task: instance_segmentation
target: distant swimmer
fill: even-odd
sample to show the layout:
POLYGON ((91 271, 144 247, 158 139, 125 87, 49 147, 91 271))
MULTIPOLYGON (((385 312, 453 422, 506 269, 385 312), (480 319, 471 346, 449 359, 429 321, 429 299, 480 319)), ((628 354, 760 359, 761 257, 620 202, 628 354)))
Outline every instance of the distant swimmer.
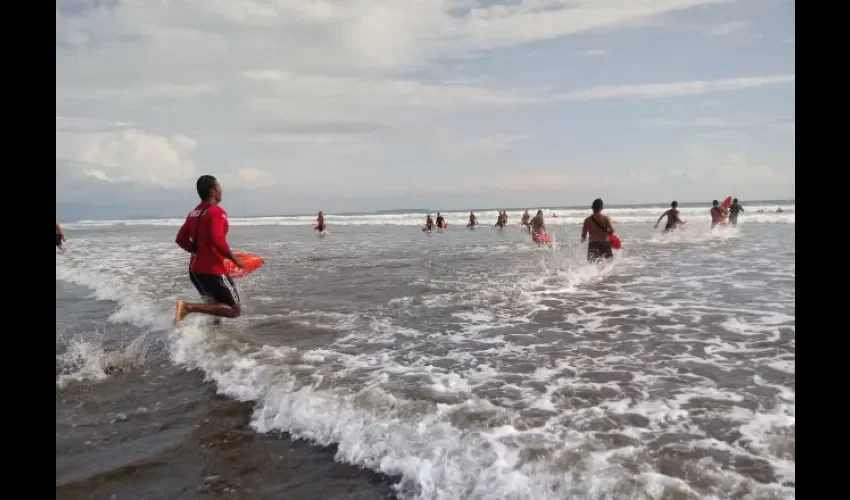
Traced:
POLYGON ((425 226, 428 231, 429 231, 433 230, 434 224, 434 222, 430 214, 428 214, 426 220, 425 226))
POLYGON ((445 220, 440 213, 439 211, 437 214, 436 220, 436 224, 439 229, 442 229, 446 227, 445 220))
POLYGON ((318 231, 321 232, 325 231, 325 227, 326 228, 323 214, 322 210, 318 212, 317 220, 317 224, 314 228, 314 231, 318 231))
POLYGON ((62 230, 62 226, 59 225, 59 221, 56 221, 56 247, 60 250, 65 250, 65 242, 68 240, 65 238, 65 234, 62 230))
POLYGON ((206 303, 189 303, 177 299, 176 308, 175 325, 190 313, 200 313, 218 317, 235 318, 241 314, 240 299, 235 284, 224 266, 224 260, 231 260, 240 268, 244 265, 239 257, 234 256, 226 239, 229 226, 226 213, 220 206, 222 195, 222 188, 216 178, 210 175, 203 175, 197 180, 196 189, 202 201, 187 217, 177 234, 176 243, 183 249, 191 254, 189 265, 189 278, 206 303))
POLYGON ((582 244, 587 240, 589 235, 588 249, 587 256, 588 261, 593 262, 600 259, 608 259, 613 258, 613 250, 608 238, 609 234, 614 234, 614 226, 611 220, 608 216, 601 213, 604 207, 603 200, 597 199, 592 202, 592 208, 593 214, 584 220, 581 239, 582 244))
POLYGON ((719 204, 718 200, 712 200, 712 207, 710 211, 711 217, 712 218, 711 229, 713 229, 719 224, 723 224, 727 216, 726 210, 719 204))
POLYGON ((654 226, 656 229, 661 221, 666 215, 667 219, 665 227, 664 232, 668 232, 685 223, 679 218, 678 202, 674 200, 671 204, 671 208, 664 212, 658 219, 654 226))
POLYGON ((729 221, 733 226, 737 226, 737 221, 739 213, 744 212, 744 208, 740 205, 738 199, 734 198, 729 208, 729 221))
POLYGON ((530 220, 530 230, 533 236, 536 235, 542 235, 546 234, 546 228, 544 219, 543 210, 542 209, 537 211, 536 215, 530 220))
POLYGON ((475 216, 473 212, 470 212, 468 225, 466 226, 472 228, 478 225, 478 220, 476 216, 475 216))
POLYGON ((522 216, 521 221, 521 226, 529 228, 528 229, 530 233, 530 226, 529 221, 531 217, 527 209, 525 211, 522 216))

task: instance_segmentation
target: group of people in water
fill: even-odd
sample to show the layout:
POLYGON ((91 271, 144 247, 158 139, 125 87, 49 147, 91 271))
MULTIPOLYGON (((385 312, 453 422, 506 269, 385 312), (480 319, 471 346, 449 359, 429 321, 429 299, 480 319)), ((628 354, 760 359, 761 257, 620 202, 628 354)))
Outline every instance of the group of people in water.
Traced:
MULTIPOLYGON (((725 226, 731 223, 733 227, 737 227, 738 218, 739 214, 744 211, 737 198, 734 198, 728 208, 723 206, 718 200, 713 200, 710 211, 711 219, 711 229, 714 229, 717 225, 725 226)), ((688 223, 681 219, 677 201, 673 201, 670 208, 660 216, 654 226, 656 229, 664 217, 668 219, 664 228, 664 232, 669 232, 684 226, 688 223)))
MULTIPOLYGON (((191 303, 177 299, 174 323, 179 323, 187 314, 200 313, 216 317, 216 323, 221 317, 234 318, 241 314, 240 298, 235 284, 224 264, 229 259, 240 269, 243 265, 241 259, 233 253, 227 241, 229 226, 226 212, 220 205, 223 192, 220 184, 214 176, 203 175, 196 181, 196 189, 201 202, 188 214, 175 239, 178 246, 190 254, 188 270, 189 278, 203 300, 199 303, 191 303)), ((581 243, 588 242, 587 259, 592 262, 613 258, 612 238, 615 232, 615 227, 610 217, 602 213, 604 206, 603 199, 595 199, 591 204, 592 213, 582 221, 581 243)), ((711 209, 712 226, 731 224, 737 225, 738 215, 744 210, 735 198, 727 209, 715 199, 711 209)), ((521 226, 528 229, 535 241, 540 242, 540 236, 547 234, 543 210, 538 210, 533 218, 526 209, 521 220, 521 226)), ((659 217, 655 227, 666 217, 665 231, 671 231, 686 224, 680 217, 677 201, 673 201, 670 208, 659 217)), ((447 225, 444 217, 438 212, 435 222, 428 213, 425 230, 445 229, 447 225)), ((56 227, 56 247, 63 251, 66 240, 65 234, 57 220, 56 227)), ((495 226, 499 230, 507 226, 508 216, 506 211, 500 209, 495 226)), ((319 211, 315 231, 324 232, 326 228, 323 212, 319 211)), ((480 224, 474 212, 470 212, 467 227, 472 229, 480 224)))

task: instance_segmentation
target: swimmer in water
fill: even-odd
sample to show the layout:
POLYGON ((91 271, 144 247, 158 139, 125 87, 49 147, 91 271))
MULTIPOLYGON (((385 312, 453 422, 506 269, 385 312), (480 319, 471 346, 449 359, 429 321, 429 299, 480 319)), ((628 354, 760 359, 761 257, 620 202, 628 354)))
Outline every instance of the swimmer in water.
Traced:
POLYGON ((470 212, 469 219, 469 221, 467 227, 472 228, 478 225, 478 220, 476 216, 475 216, 473 212, 470 212))
POLYGON ((592 202, 592 215, 585 219, 583 225, 581 239, 582 244, 588 240, 589 235, 587 258, 589 262, 594 262, 600 259, 609 259, 613 258, 613 250, 610 242, 608 236, 614 233, 614 226, 611 220, 608 216, 601 213, 604 207, 603 200, 597 199, 592 202))
POLYGON ((426 220, 425 226, 428 231, 429 231, 433 230, 434 222, 430 214, 428 214, 426 220))
POLYGON ((537 241, 541 235, 546 235, 546 230, 543 212, 541 208, 534 217, 530 221, 530 231, 535 241, 537 241))
POLYGON ((501 229, 505 226, 506 220, 506 215, 502 212, 504 211, 499 211, 499 212, 495 226, 496 227, 500 229, 501 229))
POLYGON ((727 214, 724 208, 719 204, 718 200, 712 200, 712 207, 710 211, 711 217, 712 218, 711 229, 714 229, 717 225, 722 223, 725 221, 727 214))
POLYGON ((522 216, 521 221, 521 226, 529 228, 528 229, 530 233, 530 226, 529 221, 531 217, 527 209, 525 211, 522 216))
POLYGON ((439 229, 444 229, 445 227, 445 220, 441 215, 439 211, 437 214, 436 220, 436 224, 439 229))
POLYGON ((744 212, 743 208, 739 203, 738 198, 734 198, 729 208, 729 221, 733 227, 737 225, 737 221, 739 213, 744 212))
POLYGON ((56 246, 59 250, 64 251, 65 249, 64 244, 66 241, 66 237, 60 225, 57 220, 56 225, 56 246))
POLYGON ((320 233, 324 231, 326 226, 325 225, 323 213, 324 212, 320 211, 318 213, 317 220, 317 224, 314 228, 314 231, 319 231, 320 233))
POLYGON ((667 218, 667 222, 665 226, 664 232, 670 232, 678 226, 682 225, 683 223, 679 216, 678 203, 676 200, 671 203, 671 208, 664 212, 659 218, 653 227, 657 228, 661 220, 666 216, 667 218))

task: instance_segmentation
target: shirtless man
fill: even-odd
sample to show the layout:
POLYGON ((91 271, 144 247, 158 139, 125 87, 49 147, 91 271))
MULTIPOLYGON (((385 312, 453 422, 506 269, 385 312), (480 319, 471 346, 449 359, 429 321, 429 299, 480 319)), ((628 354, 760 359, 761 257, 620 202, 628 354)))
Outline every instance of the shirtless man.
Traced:
POLYGON ((60 225, 57 220, 56 225, 56 247, 64 252, 64 245, 66 238, 64 233, 60 225))
POLYGON ((320 211, 319 210, 317 220, 317 224, 314 228, 314 231, 319 231, 320 233, 324 231, 325 229, 325 225, 323 213, 324 212, 320 211))
POLYGON ((436 218, 436 222, 438 229, 444 229, 445 227, 445 220, 439 211, 436 218))
POLYGON ((476 216, 475 216, 473 212, 470 212, 469 219, 469 221, 467 227, 472 228, 474 228, 477 224, 478 226, 478 220, 476 216))
POLYGON ((608 239, 609 234, 614 234, 614 227, 610 217, 601 213, 604 207, 602 199, 595 199, 592 204, 592 208, 593 214, 584 220, 582 231, 581 242, 584 243, 589 237, 587 257, 589 262, 594 262, 600 259, 608 259, 613 258, 613 252, 611 244, 608 239))
POLYGON ((426 218, 425 226, 428 231, 432 231, 434 226, 434 222, 430 214, 428 214, 426 218))
POLYGON ((712 200, 712 207, 710 211, 711 217, 712 218, 711 229, 713 229, 719 224, 724 223, 726 218, 727 214, 726 210, 719 204, 718 200, 712 200))
POLYGON ((527 209, 522 216, 521 222, 521 226, 527 227, 530 233, 530 226, 529 221, 531 217, 527 209))
POLYGON ((678 226, 683 224, 683 222, 679 216, 678 204, 676 200, 671 203, 671 208, 663 213, 659 218, 653 227, 657 228, 661 220, 666 216, 667 218, 667 222, 665 226, 664 232, 670 232, 678 226))
POLYGON ((530 221, 529 227, 531 232, 533 236, 537 236, 541 235, 546 234, 545 221, 544 222, 543 209, 537 211, 537 214, 530 221))
POLYGON ((499 211, 499 212, 495 226, 496 227, 500 229, 501 229, 505 226, 506 220, 506 215, 502 212, 504 211, 499 211))

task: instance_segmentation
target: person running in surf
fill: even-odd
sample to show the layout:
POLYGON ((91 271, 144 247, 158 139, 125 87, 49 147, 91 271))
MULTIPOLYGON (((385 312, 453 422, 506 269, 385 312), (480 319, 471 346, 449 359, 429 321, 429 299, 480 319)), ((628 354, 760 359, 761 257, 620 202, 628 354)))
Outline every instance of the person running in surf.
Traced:
POLYGON ((441 229, 445 228, 445 220, 440 213, 439 211, 437 214, 436 220, 436 224, 439 229, 441 229))
POLYGON ((222 199, 222 188, 217 179, 210 175, 203 175, 196 181, 196 188, 201 201, 188 215, 184 223, 179 230, 175 241, 183 249, 191 254, 189 264, 189 274, 190 280, 206 303, 189 303, 178 299, 176 305, 175 324, 179 323, 187 314, 200 313, 214 316, 218 317, 235 318, 241 314, 240 298, 235 284, 224 266, 225 259, 233 261, 240 269, 243 265, 242 260, 233 254, 226 238, 229 227, 226 212, 219 206, 222 199))
POLYGON ((594 262, 600 259, 608 259, 613 258, 613 250, 608 238, 609 235, 614 234, 614 226, 611 220, 608 216, 601 213, 604 207, 603 199, 595 199, 592 204, 592 215, 585 219, 583 225, 581 239, 582 244, 589 238, 587 257, 588 261, 594 262))
POLYGON ((56 247, 60 250, 64 251, 64 244, 66 241, 66 237, 58 221, 56 221, 56 247))
POLYGON ((500 229, 501 229, 505 226, 506 220, 506 215, 502 212, 504 211, 499 211, 499 212, 495 226, 496 227, 500 229))
POLYGON ((317 220, 317 224, 314 228, 314 231, 323 232, 325 229, 325 223, 323 214, 323 210, 318 212, 317 220))
POLYGON ((529 228, 528 229, 530 233, 531 228, 530 227, 529 221, 531 217, 527 209, 526 209, 522 216, 521 221, 521 226, 529 228))
POLYGON ((722 224, 725 221, 727 214, 726 210, 719 204, 718 200, 712 200, 712 207, 710 211, 711 217, 712 218, 711 229, 714 229, 718 224, 722 224))
POLYGON ((472 228, 478 225, 478 220, 476 216, 475 216, 473 212, 470 212, 469 219, 469 221, 467 227, 472 228))
POLYGON ((729 208, 729 221, 733 227, 737 227, 737 221, 739 213, 744 212, 744 208, 740 205, 738 199, 734 198, 729 208))
POLYGON ((434 222, 430 214, 428 214, 426 220, 425 226, 428 231, 429 231, 433 230, 434 222))
POLYGON ((539 209, 534 217, 530 221, 530 230, 533 237, 535 241, 542 235, 546 234, 546 230, 543 212, 543 210, 539 209))
POLYGON ((678 202, 674 200, 671 204, 671 208, 664 212, 658 219, 654 226, 656 229, 661 221, 666 215, 667 218, 667 222, 665 226, 664 232, 668 232, 685 223, 679 218, 678 202))

